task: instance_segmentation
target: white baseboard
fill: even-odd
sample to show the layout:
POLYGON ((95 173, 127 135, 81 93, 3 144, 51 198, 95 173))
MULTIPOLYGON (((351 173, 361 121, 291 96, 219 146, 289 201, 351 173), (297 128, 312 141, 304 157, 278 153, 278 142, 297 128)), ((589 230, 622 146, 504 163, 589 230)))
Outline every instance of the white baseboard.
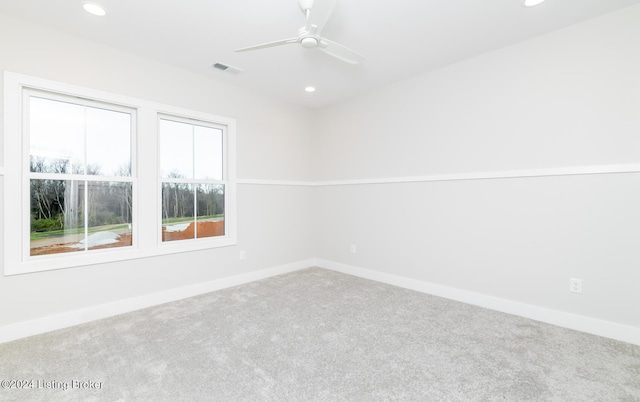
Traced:
POLYGON ((319 259, 310 259, 219 279, 204 283, 178 288, 49 316, 8 325, 0 327, 0 343, 6 342, 60 329, 149 307, 247 283, 266 278, 296 271, 314 266, 449 299, 527 318, 571 329, 630 343, 640 345, 640 328, 625 325, 499 298, 440 285, 345 264, 319 259))
POLYGON ((218 290, 223 289, 314 266, 315 260, 311 259, 232 276, 211 281, 173 289, 86 308, 7 325, 0 327, 0 343, 6 342, 85 323, 92 321, 138 310, 218 290))
POLYGON ((320 259, 316 259, 315 266, 416 291, 429 294, 470 304, 547 323, 558 326, 626 342, 640 346, 640 328, 630 326, 546 308, 514 301, 462 290, 409 278, 380 272, 340 263, 320 259))

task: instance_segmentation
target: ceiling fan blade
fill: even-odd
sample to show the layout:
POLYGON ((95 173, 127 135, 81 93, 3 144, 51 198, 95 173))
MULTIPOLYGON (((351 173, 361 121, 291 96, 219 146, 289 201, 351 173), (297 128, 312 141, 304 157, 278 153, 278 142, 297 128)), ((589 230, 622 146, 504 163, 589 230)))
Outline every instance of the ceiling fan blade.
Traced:
POLYGON ((307 11, 307 23, 304 29, 308 32, 314 32, 319 34, 330 17, 337 2, 337 0, 313 0, 313 4, 310 10, 307 11))
POLYGON ((351 64, 357 64, 364 60, 363 56, 348 48, 342 45, 332 41, 322 38, 319 43, 318 48, 324 52, 334 57, 351 64))
POLYGON ((250 51, 277 46, 296 43, 298 42, 298 38, 291 38, 289 39, 281 40, 262 44, 243 48, 237 49, 234 51, 237 52, 250 51))

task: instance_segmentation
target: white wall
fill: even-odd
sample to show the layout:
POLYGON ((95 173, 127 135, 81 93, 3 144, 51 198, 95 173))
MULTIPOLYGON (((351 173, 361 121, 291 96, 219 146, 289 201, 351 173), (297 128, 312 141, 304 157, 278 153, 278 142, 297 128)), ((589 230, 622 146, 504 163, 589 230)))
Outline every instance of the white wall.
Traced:
MULTIPOLYGON (((640 146, 640 7, 634 7, 380 89, 322 110, 310 111, 281 103, 182 70, 71 37, 0 15, 0 69, 237 118, 238 126, 238 178, 299 181, 353 180, 501 171, 506 174, 523 169, 544 169, 637 163, 640 146)), ((640 328, 638 285, 640 281, 640 173, 541 177, 465 181, 362 184, 317 187, 240 184, 238 198, 239 246, 88 267, 0 278, 0 326, 65 312, 314 257, 478 293, 640 328), (568 292, 568 277, 583 279, 584 294, 577 295, 568 292), (247 261, 237 261, 241 248, 249 253, 247 261), (349 244, 357 244, 358 254, 349 254, 349 244)), ((14 191, 5 188, 0 176, 0 192, 14 191)))
MULTIPOLYGON (((4 16, 0 14, 0 69, 200 111, 237 119, 238 179, 307 180, 310 152, 308 111, 224 84, 212 78, 195 74, 4 16)), ((7 277, 0 275, 0 326, 167 290, 299 261, 312 256, 309 192, 304 188, 240 184, 238 188, 238 246, 182 254, 7 277), (247 250, 247 260, 239 261, 239 250, 247 250)), ((2 192, 9 193, 16 190, 5 188, 1 177, 2 192)))
MULTIPOLYGON (((314 180, 335 181, 498 171, 507 174, 524 169, 544 169, 640 163, 640 7, 636 6, 410 79, 321 110, 314 117, 314 180)), ((640 207, 640 173, 381 184, 351 184, 314 188, 317 257, 332 261, 542 307, 640 328, 640 207), (583 279, 583 295, 568 292, 570 277, 583 279), (349 254, 349 244, 357 244, 357 255, 349 254)))

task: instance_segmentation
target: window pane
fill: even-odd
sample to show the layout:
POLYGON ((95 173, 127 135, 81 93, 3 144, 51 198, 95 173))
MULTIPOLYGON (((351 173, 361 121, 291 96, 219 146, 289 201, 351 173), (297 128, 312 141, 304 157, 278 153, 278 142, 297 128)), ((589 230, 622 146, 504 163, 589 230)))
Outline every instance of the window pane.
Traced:
POLYGON ((29 100, 30 115, 29 119, 30 156, 31 172, 66 173, 74 173, 83 174, 84 158, 84 135, 85 107, 74 104, 35 97, 31 96, 29 100))
POLYGON ((85 236, 85 181, 46 180, 32 179, 30 183, 31 199, 31 215, 30 256, 63 253, 113 247, 130 246, 132 242, 131 220, 132 184, 115 182, 88 182, 88 201, 88 237, 85 236))
POLYGON ((30 243, 30 256, 38 255, 64 253, 84 250, 84 246, 78 247, 79 242, 84 239, 84 182, 80 181, 46 180, 31 179, 30 184, 30 210, 31 220, 30 243))
POLYGON ((88 250, 116 247, 132 246, 132 231, 131 227, 132 219, 132 184, 119 182, 88 182, 88 237, 79 243, 86 246, 88 250))
POLYGON ((223 166, 222 153, 223 139, 222 130, 208 127, 194 126, 194 155, 195 162, 194 166, 196 179, 214 180, 223 180, 223 166))
POLYGON ((191 239, 195 238, 194 221, 194 202, 192 186, 188 184, 170 183, 163 183, 162 188, 162 241, 169 241, 191 239))
POLYGON ((161 147, 160 157, 161 159, 161 176, 167 178, 193 178, 193 125, 166 120, 161 119, 159 124, 161 147))
POLYGON ((90 107, 86 107, 86 130, 87 152, 87 174, 114 176, 131 176, 131 114, 90 107))
POLYGON ((224 208, 224 185, 197 185, 197 218, 196 237, 199 238, 221 236, 225 235, 224 208))

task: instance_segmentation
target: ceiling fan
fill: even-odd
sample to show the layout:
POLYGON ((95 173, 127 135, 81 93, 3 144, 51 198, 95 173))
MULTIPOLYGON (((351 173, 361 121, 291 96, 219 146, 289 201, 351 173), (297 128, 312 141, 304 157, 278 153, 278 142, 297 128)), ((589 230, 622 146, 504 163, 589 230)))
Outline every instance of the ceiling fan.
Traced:
POLYGON ((298 37, 281 40, 234 50, 237 52, 256 50, 271 47, 297 43, 308 49, 316 48, 336 58, 351 64, 357 64, 363 60, 363 56, 344 46, 320 36, 322 30, 329 18, 338 0, 299 0, 299 5, 301 9, 306 16, 306 25, 298 30, 298 37))

